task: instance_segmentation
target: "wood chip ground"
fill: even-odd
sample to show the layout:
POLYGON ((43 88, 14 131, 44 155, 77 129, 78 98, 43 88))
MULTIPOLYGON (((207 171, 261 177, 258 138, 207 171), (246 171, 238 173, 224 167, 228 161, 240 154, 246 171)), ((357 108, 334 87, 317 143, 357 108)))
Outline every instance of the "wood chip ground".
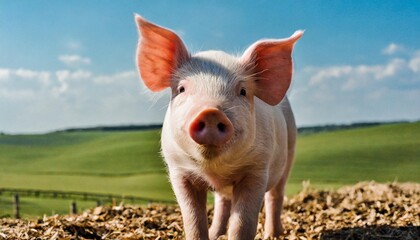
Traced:
MULTIPOLYGON (((381 184, 373 182, 364 182, 349 187, 345 187, 335 191, 317 191, 306 186, 302 192, 287 200, 283 210, 282 219, 285 228, 283 236, 279 239, 367 239, 393 239, 416 240, 420 239, 420 184, 414 183, 403 183, 381 184)), ((145 239, 183 239, 183 231, 181 214, 178 206, 158 205, 151 205, 142 207, 121 205, 117 206, 104 206, 88 210, 78 215, 49 216, 36 220, 26 220, 0 219, 0 239, 145 239)), ((262 229, 264 214, 261 212, 256 239, 262 239, 262 229)), ((210 207, 208 213, 210 223, 212 216, 212 210, 210 207)), ((219 239, 228 239, 223 236, 219 239)))

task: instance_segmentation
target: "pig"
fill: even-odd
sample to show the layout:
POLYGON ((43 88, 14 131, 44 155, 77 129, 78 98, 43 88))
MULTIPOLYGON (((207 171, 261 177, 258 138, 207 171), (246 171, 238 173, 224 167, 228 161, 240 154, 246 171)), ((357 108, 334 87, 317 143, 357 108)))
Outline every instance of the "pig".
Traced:
POLYGON ((295 151, 296 129, 294 117, 286 93, 292 80, 292 51, 294 45, 304 32, 298 29, 290 38, 280 39, 260 40, 251 45, 241 56, 233 56, 221 51, 206 51, 190 54, 180 37, 172 31, 154 24, 139 15, 134 15, 139 33, 139 41, 136 55, 137 65, 141 80, 153 93, 169 88, 171 92, 171 99, 165 116, 161 134, 161 152, 167 167, 170 181, 182 214, 184 230, 186 239, 215 239, 227 233, 229 239, 255 239, 259 213, 264 203, 265 213, 264 238, 278 237, 283 231, 280 218, 286 182, 291 169, 295 151), (209 229, 206 206, 208 191, 214 191, 214 216, 209 229))

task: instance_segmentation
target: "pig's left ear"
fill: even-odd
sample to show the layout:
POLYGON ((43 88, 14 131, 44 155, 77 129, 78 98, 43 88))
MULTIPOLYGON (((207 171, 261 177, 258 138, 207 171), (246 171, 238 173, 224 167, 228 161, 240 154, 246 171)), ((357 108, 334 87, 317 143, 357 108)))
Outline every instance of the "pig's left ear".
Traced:
POLYGON ((137 14, 135 18, 140 34, 140 39, 137 50, 137 65, 142 79, 146 86, 152 91, 160 91, 171 86, 171 80, 176 69, 185 61, 189 59, 189 54, 181 39, 172 31, 156 25, 146 20, 137 14))
POLYGON ((286 39, 274 40, 262 40, 255 43, 248 48, 243 55, 241 61, 250 68, 251 74, 256 77, 256 90, 255 95, 265 102, 273 106, 278 104, 284 97, 290 85, 292 77, 293 65, 291 56, 294 44, 303 34, 303 30, 298 30, 290 37, 286 39))

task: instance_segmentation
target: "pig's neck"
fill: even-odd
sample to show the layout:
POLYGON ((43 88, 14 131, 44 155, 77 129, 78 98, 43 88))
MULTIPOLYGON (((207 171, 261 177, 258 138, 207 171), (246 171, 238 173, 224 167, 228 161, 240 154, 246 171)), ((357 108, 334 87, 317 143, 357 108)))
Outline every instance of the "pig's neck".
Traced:
POLYGON ((262 169, 258 169, 258 166, 240 165, 233 162, 233 164, 210 164, 205 167, 202 167, 200 173, 198 173, 204 181, 208 183, 209 187, 213 190, 218 191, 222 191, 226 190, 226 187, 233 186, 240 181, 245 177, 250 174, 254 174, 259 171, 265 171, 262 169))

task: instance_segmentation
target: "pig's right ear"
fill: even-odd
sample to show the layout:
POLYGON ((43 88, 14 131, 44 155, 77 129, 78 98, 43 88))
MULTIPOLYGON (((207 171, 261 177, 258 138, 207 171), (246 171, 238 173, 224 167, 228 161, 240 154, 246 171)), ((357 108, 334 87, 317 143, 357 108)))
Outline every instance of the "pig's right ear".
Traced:
POLYGON ((171 86, 171 81, 174 71, 185 61, 189 58, 189 54, 181 39, 173 32, 169 30, 153 24, 138 15, 135 15, 135 19, 139 30, 139 41, 137 51, 137 65, 141 78, 150 90, 156 92, 171 86))
POLYGON ((284 97, 290 85, 292 77, 292 53, 293 47, 297 40, 303 35, 303 31, 297 30, 290 38, 275 40, 265 40, 259 41, 250 46, 245 52, 242 57, 242 62, 249 68, 250 74, 256 78, 255 96, 256 96, 270 105, 277 105, 284 97))

